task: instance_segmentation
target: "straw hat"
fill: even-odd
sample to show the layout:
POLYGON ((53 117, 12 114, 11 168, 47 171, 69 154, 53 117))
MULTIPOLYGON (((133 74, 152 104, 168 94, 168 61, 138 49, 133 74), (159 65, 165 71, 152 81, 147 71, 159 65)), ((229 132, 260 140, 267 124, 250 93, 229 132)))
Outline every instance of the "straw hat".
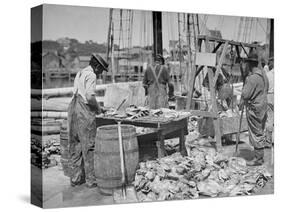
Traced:
POLYGON ((108 72, 108 64, 100 55, 96 54, 92 54, 91 60, 95 59, 99 64, 103 67, 104 71, 108 72))

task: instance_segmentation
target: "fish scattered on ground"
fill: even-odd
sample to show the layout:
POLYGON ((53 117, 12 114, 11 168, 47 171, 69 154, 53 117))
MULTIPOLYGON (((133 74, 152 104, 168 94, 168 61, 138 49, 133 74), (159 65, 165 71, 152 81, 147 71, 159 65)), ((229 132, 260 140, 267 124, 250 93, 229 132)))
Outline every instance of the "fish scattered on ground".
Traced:
POLYGON ((180 153, 175 153, 169 156, 164 157, 160 159, 143 162, 141 162, 139 168, 136 172, 134 184, 138 197, 140 201, 172 200, 179 199, 190 199, 197 198, 201 196, 215 197, 222 196, 227 196, 250 195, 265 185, 273 176, 263 166, 257 167, 246 167, 246 161, 242 158, 234 157, 228 158, 224 155, 217 152, 213 149, 209 148, 192 147, 190 154, 191 155, 183 157, 180 153))

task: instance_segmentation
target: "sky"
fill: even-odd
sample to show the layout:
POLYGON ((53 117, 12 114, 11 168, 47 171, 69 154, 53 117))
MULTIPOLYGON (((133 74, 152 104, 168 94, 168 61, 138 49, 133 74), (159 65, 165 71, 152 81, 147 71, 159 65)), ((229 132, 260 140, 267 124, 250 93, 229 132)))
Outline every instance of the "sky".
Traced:
MULTIPOLYGON (((78 6, 50 5, 45 4, 43 10, 43 40, 56 40, 63 37, 75 38, 81 42, 85 42, 87 40, 91 40, 95 42, 102 43, 107 42, 107 36, 109 24, 109 8, 86 7, 78 6)), ((133 16, 132 39, 132 45, 134 46, 138 45, 142 46, 152 44, 152 18, 151 11, 146 11, 134 10, 133 16)), ((232 40, 236 39, 238 31, 239 17, 231 16, 207 15, 199 14, 200 24, 202 29, 203 21, 207 16, 207 21, 204 23, 208 29, 217 29, 221 30, 223 38, 232 40)), ((178 40, 178 30, 177 13, 171 12, 162 12, 162 19, 163 43, 164 48, 168 49, 169 40, 178 40)), ((259 22, 253 27, 252 39, 263 42, 265 42, 266 34, 267 19, 263 18, 259 18, 259 22)), ((113 14, 115 33, 115 43, 119 43, 119 31, 118 33, 120 12, 117 8, 113 14)), ((128 24, 124 19, 123 24, 123 30, 128 24)), ((126 40, 126 32, 123 31, 123 40, 126 40)), ((126 12, 123 12, 123 18, 127 20, 126 12)))

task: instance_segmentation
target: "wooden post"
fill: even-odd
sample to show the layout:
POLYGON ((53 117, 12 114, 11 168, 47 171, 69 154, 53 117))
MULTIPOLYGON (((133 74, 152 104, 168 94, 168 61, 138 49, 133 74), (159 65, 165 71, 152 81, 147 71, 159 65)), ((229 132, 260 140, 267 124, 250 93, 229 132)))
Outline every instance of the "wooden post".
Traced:
MULTIPOLYGON (((180 65, 179 70, 179 74, 183 73, 182 72, 182 55, 181 40, 181 36, 180 29, 181 31, 180 24, 180 13, 176 14, 178 15, 178 37, 179 41, 178 39, 179 45, 179 55, 178 53, 180 65)), ((186 82, 185 81, 184 77, 182 77, 182 78, 180 86, 180 92, 182 92, 182 87, 183 83, 182 82, 186 82)), ((179 83, 179 80, 177 76, 177 83, 179 83)), ((185 75, 181 75, 183 76, 184 76, 185 75)))
MULTIPOLYGON (((206 71, 208 68, 208 74, 210 90, 211 101, 212 111, 213 113, 217 114, 218 112, 216 98, 215 88, 214 79, 214 75, 212 70, 206 66, 204 68, 206 71)), ((216 146, 217 150, 220 150, 222 146, 221 139, 220 123, 218 118, 213 118, 214 127, 215 133, 216 146)), ((209 42, 208 38, 206 38, 205 43, 206 52, 210 52, 209 42)))
POLYGON ((156 55, 159 54, 163 55, 162 38, 162 14, 163 13, 154 11, 152 12, 153 18, 153 56, 155 60, 156 55))
POLYGON ((190 111, 191 107, 193 92, 194 84, 196 75, 195 77, 195 73, 196 74, 195 70, 190 70, 190 75, 188 83, 188 90, 187 95, 186 110, 189 111, 190 111))
POLYGON ((110 8, 109 15, 109 25, 108 29, 107 42, 107 46, 106 59, 108 63, 109 58, 109 54, 111 49, 111 31, 112 33, 111 29, 112 25, 112 20, 113 10, 114 9, 110 8))
MULTIPOLYGON (((208 74, 210 90, 211 99, 212 111, 213 112, 216 114, 218 113, 216 98, 215 87, 213 75, 213 71, 209 68, 208 69, 208 74)), ((215 132, 216 146, 218 150, 221 149, 222 144, 221 143, 221 136, 220 123, 218 118, 213 118, 214 128, 215 132)), ((205 68, 206 69, 207 69, 206 65, 205 68)))
POLYGON ((270 33, 269 48, 269 58, 272 57, 274 57, 274 19, 270 19, 270 33))
POLYGON ((225 78, 225 77, 222 72, 221 69, 222 63, 225 57, 227 48, 229 43, 227 40, 224 45, 224 47, 218 63, 217 66, 214 78, 214 84, 215 86, 218 77, 220 73, 222 74, 224 78, 225 78))
POLYGON ((180 134, 179 138, 179 142, 180 152, 182 156, 186 156, 187 155, 187 151, 185 145, 185 141, 184 128, 180 130, 179 134, 180 134))
POLYGON ((160 131, 159 129, 158 134, 158 141, 157 139, 156 143, 158 154, 158 158, 161 158, 165 156, 164 142, 164 138, 165 139, 163 134, 161 129, 160 131))
MULTIPOLYGON (((111 43, 111 66, 112 76, 111 74, 112 80, 111 78, 113 84, 114 82, 115 84, 115 67, 114 58, 115 60, 114 51, 114 25, 112 22, 112 28, 111 43)), ((117 65, 119 65, 118 63, 117 65)))

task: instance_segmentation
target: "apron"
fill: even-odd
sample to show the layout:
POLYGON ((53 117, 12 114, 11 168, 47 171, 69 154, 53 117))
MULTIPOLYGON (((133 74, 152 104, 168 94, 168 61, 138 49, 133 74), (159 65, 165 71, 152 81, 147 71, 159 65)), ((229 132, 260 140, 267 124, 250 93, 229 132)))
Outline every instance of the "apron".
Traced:
MULTIPOLYGON (((256 106, 250 104, 246 104, 246 117, 248 125, 249 140, 252 145, 255 149, 261 149, 264 147, 264 143, 266 139, 265 130, 265 126, 267 118, 267 105, 265 102, 261 107, 260 104, 257 108, 256 106)), ((263 95, 267 95, 265 77, 264 75, 256 74, 262 78, 264 85, 263 95)))
POLYGON ((147 96, 148 104, 149 108, 152 109, 167 108, 169 107, 168 102, 168 98, 166 89, 166 85, 162 84, 159 83, 159 76, 161 75, 162 71, 162 66, 160 66, 160 69, 158 74, 156 77, 156 71, 155 73, 156 67, 151 67, 152 72, 155 80, 154 81, 148 88, 148 98, 147 96))
POLYGON ((72 185, 77 185, 81 184, 85 182, 91 184, 95 182, 94 169, 94 151, 96 131, 96 126, 95 113, 85 102, 81 95, 78 94, 78 90, 76 90, 74 95, 68 108, 68 112, 69 146, 69 150, 71 162, 71 168, 72 172, 70 177, 72 185))

